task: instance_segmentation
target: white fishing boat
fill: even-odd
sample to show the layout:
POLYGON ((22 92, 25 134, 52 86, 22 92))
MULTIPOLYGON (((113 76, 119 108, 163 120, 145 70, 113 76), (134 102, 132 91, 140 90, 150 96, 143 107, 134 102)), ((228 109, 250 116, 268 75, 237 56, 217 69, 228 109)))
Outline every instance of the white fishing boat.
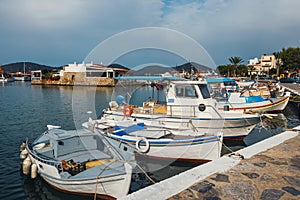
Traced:
POLYGON ((144 102, 142 106, 130 105, 127 104, 123 101, 118 100, 110 102, 109 107, 103 111, 103 118, 119 121, 125 118, 134 121, 144 123, 148 125, 164 128, 175 129, 189 129, 190 127, 194 127, 200 132, 198 133, 206 132, 210 133, 223 132, 225 139, 239 139, 247 135, 261 119, 262 116, 255 114, 247 114, 242 110, 228 110, 226 106, 221 110, 218 109, 218 102, 211 97, 207 86, 207 82, 203 81, 168 81, 165 87, 166 95, 166 102, 164 103, 151 100, 144 102))
POLYGON ((127 143, 137 150, 137 153, 142 156, 148 158, 160 160, 165 160, 198 162, 202 163, 211 161, 220 157, 221 153, 223 137, 222 133, 211 134, 198 132, 194 129, 183 130, 175 129, 170 129, 148 126, 143 123, 134 123, 128 120, 120 121, 101 119, 84 123, 83 126, 87 128, 94 127, 94 132, 106 135, 116 140, 127 143))
POLYGON ((23 72, 20 72, 12 73, 12 75, 15 81, 31 81, 31 79, 30 75, 26 74, 26 67, 24 62, 23 67, 23 72))
POLYGON ((26 149, 22 151, 21 156, 26 154, 27 150, 28 156, 23 162, 23 171, 26 175, 31 165, 31 177, 37 173, 48 183, 55 188, 61 191, 79 194, 98 196, 104 198, 119 198, 124 196, 128 193, 131 181, 132 168, 136 165, 133 159, 132 149, 127 145, 100 134, 93 133, 86 129, 68 131, 59 129, 52 127, 31 143, 27 142, 26 149))
POLYGON ((15 80, 11 77, 7 76, 4 74, 0 74, 0 82, 6 83, 7 82, 12 82, 15 80))

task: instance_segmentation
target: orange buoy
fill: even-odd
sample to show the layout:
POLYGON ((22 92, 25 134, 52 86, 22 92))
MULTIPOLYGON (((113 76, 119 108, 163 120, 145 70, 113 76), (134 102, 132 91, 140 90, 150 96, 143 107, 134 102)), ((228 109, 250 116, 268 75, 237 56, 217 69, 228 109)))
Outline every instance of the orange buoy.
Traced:
POLYGON ((132 107, 128 105, 127 105, 125 106, 124 107, 123 112, 124 116, 128 117, 132 115, 133 113, 132 107))

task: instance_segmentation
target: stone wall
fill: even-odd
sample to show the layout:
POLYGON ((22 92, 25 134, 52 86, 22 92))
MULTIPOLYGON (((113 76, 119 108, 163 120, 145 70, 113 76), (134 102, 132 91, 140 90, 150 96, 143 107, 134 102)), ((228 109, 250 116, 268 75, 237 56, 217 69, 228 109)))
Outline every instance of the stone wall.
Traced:
POLYGON ((59 80, 44 80, 46 79, 40 80, 33 80, 30 82, 34 85, 62 85, 71 86, 75 85, 82 86, 102 86, 111 87, 115 86, 116 82, 116 80, 112 78, 102 78, 104 77, 98 78, 86 78, 85 73, 83 72, 78 73, 74 72, 65 72, 63 77, 62 75, 59 80))

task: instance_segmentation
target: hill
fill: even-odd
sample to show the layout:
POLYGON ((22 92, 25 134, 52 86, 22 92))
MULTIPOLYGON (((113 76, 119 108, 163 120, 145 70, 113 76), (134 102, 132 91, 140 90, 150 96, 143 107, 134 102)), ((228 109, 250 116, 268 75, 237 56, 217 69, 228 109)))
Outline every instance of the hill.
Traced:
POLYGON ((174 70, 174 69, 170 67, 170 68, 154 65, 150 66, 148 66, 141 69, 137 70, 136 71, 132 70, 125 75, 134 76, 152 75, 155 75, 162 74, 166 72, 170 72, 170 71, 174 70))
POLYGON ((49 66, 39 64, 30 62, 15 62, 17 63, 13 63, 2 65, 2 70, 3 70, 7 73, 23 72, 24 70, 24 64, 25 66, 25 72, 27 73, 34 70, 42 70, 46 69, 51 70, 56 69, 56 68, 49 66))
POLYGON ((188 72, 194 71, 194 73, 199 72, 201 73, 202 72, 212 71, 212 69, 203 65, 193 62, 188 62, 190 63, 186 63, 179 66, 173 67, 164 67, 155 65, 151 66, 148 66, 136 71, 133 70, 127 73, 127 75, 132 76, 154 75, 164 74, 166 72, 172 72, 176 71, 182 73, 183 71, 188 72))
POLYGON ((195 72, 193 73, 200 72, 200 73, 203 72, 212 71, 212 68, 206 67, 208 66, 201 65, 197 63, 193 62, 190 62, 183 64, 179 66, 174 67, 174 69, 180 72, 187 71, 187 72, 191 72, 192 69, 195 72))
POLYGON ((113 68, 117 68, 129 70, 130 69, 122 65, 118 64, 111 64, 109 65, 108 66, 108 67, 113 68))

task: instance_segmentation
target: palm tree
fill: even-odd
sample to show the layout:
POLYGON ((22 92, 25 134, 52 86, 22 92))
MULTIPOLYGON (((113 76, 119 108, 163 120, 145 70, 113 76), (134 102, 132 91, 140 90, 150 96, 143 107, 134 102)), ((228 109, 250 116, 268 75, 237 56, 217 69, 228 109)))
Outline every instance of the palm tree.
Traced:
POLYGON ((230 57, 229 60, 233 66, 234 67, 234 71, 233 76, 236 76, 236 71, 237 65, 245 61, 241 58, 236 56, 234 57, 230 57))
POLYGON ((277 69, 276 74, 277 77, 279 77, 280 68, 281 62, 280 56, 280 52, 274 52, 273 55, 275 56, 277 69))

